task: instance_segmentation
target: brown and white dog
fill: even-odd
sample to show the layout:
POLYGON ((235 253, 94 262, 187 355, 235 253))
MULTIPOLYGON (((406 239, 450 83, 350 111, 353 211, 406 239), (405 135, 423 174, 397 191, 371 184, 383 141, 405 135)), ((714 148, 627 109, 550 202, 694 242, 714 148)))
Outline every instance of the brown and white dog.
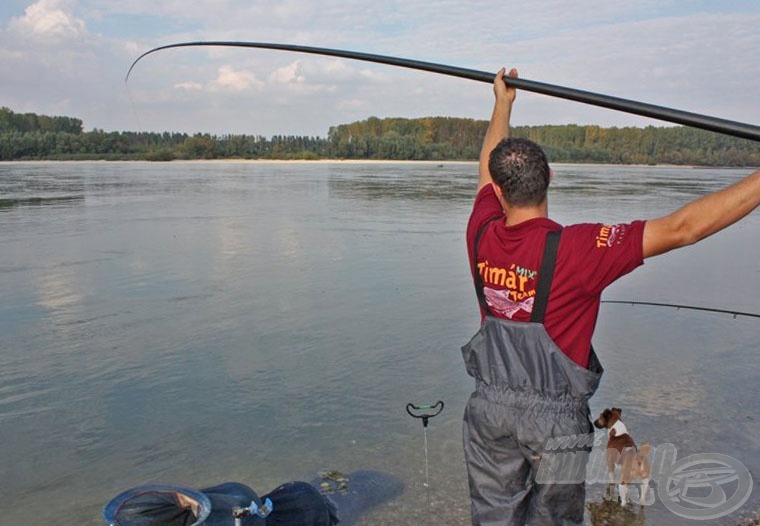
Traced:
POLYGON ((650 444, 644 444, 637 448, 634 440, 621 420, 622 409, 613 407, 604 410, 594 422, 595 427, 608 430, 608 439, 606 447, 607 466, 610 486, 618 480, 618 491, 621 505, 625 506, 628 501, 628 484, 634 484, 640 485, 640 505, 647 505, 646 496, 648 491, 651 467, 649 459, 651 448, 650 444), (616 480, 616 470, 619 466, 621 475, 616 480))

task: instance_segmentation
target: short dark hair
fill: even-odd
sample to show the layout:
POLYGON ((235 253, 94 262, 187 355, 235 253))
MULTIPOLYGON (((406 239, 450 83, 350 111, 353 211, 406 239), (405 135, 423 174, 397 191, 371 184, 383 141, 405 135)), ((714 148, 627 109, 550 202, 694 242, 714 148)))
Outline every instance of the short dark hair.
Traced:
POLYGON ((492 179, 502 190, 506 201, 511 205, 519 207, 540 205, 546 197, 550 176, 550 171, 547 158, 543 150, 535 142, 521 138, 508 138, 503 140, 491 151, 489 159, 489 169, 492 179))

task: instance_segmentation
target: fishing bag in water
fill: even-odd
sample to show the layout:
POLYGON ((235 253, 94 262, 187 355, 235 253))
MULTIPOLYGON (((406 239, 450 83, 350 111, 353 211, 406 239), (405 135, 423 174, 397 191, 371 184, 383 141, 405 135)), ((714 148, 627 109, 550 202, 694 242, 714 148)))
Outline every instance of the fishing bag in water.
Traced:
POLYGON ((249 487, 241 483, 230 482, 197 491, 186 487, 169 485, 143 485, 125 491, 113 498, 106 506, 103 513, 107 523, 112 526, 333 526, 338 522, 335 508, 332 503, 310 484, 303 482, 290 482, 282 485, 261 498, 249 487))

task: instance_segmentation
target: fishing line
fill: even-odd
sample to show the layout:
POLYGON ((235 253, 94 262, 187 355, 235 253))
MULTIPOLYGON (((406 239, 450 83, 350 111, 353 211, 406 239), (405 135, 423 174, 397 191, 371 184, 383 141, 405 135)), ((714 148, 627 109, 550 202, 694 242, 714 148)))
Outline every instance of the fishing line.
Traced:
POLYGON ((130 104, 134 118, 136 119, 138 131, 143 132, 144 131, 141 124, 132 93, 127 83, 125 83, 126 85, 127 94, 130 104))
MULTIPOLYGON (((709 116, 577 89, 519 78, 509 78, 507 82, 513 87, 524 90, 616 110, 756 141, 760 141, 760 126, 709 116)), ((154 48, 140 55, 131 65, 125 78, 126 83, 134 67, 144 57, 155 52, 172 48, 208 46, 244 47, 297 52, 338 57, 402 67, 452 76, 489 83, 493 82, 494 73, 486 72, 434 63, 389 56, 326 48, 274 43, 224 41, 195 41, 170 44, 154 48)))
POLYGON ((616 304, 623 304, 635 306, 651 306, 689 310, 728 314, 732 315, 734 319, 740 316, 758 318, 760 318, 760 314, 745 312, 697 306, 665 303, 638 301, 620 300, 602 300, 601 303, 616 304))

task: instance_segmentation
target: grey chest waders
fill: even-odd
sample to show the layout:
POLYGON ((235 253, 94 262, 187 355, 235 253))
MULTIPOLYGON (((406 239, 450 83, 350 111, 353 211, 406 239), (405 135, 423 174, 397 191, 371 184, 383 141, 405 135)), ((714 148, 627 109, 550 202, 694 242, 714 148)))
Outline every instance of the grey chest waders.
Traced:
POLYGON ((585 493, 585 467, 589 448, 585 446, 559 453, 587 455, 577 457, 571 483, 536 483, 536 475, 550 439, 566 436, 583 436, 593 432, 589 417, 588 400, 598 386, 603 371, 592 349, 588 369, 581 367, 565 355, 548 334, 543 324, 548 302, 561 232, 555 231, 547 234, 530 322, 518 322, 494 316, 486 300, 483 281, 477 266, 478 244, 487 224, 477 234, 473 249, 474 263, 473 271, 479 303, 486 315, 480 329, 462 349, 467 372, 476 380, 476 387, 467 404, 463 425, 464 449, 470 487, 472 520, 474 525, 500 526, 530 524, 583 524, 585 493))

